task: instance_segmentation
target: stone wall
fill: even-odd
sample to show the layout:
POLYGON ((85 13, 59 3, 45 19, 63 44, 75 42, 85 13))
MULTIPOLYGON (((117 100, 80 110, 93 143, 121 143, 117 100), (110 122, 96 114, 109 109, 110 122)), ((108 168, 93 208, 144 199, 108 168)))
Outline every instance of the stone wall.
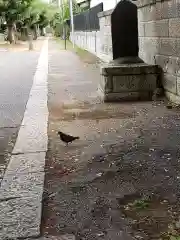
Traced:
MULTIPOLYGON (((100 31, 82 32, 84 31, 76 32, 75 31, 74 38, 75 44, 80 47, 94 54, 104 61, 108 62, 113 59, 112 58, 112 49, 111 30, 111 15, 112 11, 104 11, 106 12, 99 13, 100 29, 100 31)), ((70 39, 72 42, 72 34, 70 34, 70 39)))
MULTIPOLYGON (((162 79, 162 83, 167 96, 174 102, 180 103, 180 0, 138 0, 137 4, 138 6, 138 17, 139 39, 139 55, 147 64, 157 64, 163 69, 162 79)), ((75 32, 75 43, 79 46, 95 54, 103 60, 107 62, 112 60, 112 51, 111 28, 111 17, 112 10, 99 13, 100 28, 100 32, 75 32)))
POLYGON ((139 38, 140 56, 146 63, 153 64, 155 63, 161 66, 163 70, 162 82, 167 95, 171 100, 175 102, 180 103, 180 2, 172 0, 168 1, 144 0, 138 3, 138 10, 139 32, 139 38))

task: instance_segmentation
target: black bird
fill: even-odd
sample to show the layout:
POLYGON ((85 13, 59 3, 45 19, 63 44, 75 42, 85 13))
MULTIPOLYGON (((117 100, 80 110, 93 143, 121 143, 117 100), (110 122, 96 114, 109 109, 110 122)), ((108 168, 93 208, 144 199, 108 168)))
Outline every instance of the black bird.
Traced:
POLYGON ((69 142, 70 143, 71 143, 76 140, 80 138, 79 137, 75 137, 64 133, 60 131, 59 130, 58 135, 59 135, 61 140, 66 143, 67 146, 69 142))

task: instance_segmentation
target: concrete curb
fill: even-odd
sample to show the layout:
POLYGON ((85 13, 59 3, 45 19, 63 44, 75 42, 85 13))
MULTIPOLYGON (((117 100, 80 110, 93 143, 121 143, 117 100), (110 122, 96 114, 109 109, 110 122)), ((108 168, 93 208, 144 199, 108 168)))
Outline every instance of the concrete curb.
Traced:
POLYGON ((48 143, 47 128, 48 118, 47 95, 48 55, 48 38, 44 42, 39 59, 38 64, 26 109, 13 152, 11 158, 0 187, 0 239, 11 239, 32 237, 36 237, 40 236, 41 213, 42 209, 42 198, 44 182, 44 173, 45 159, 48 143))

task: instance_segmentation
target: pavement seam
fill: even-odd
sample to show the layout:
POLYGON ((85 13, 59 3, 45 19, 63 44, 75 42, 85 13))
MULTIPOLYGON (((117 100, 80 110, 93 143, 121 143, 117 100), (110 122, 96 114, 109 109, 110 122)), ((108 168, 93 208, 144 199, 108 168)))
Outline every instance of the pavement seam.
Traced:
POLYGON ((21 127, 23 125, 19 125, 15 126, 8 126, 0 127, 0 131, 2 129, 12 129, 21 127))
POLYGON ((41 153, 45 153, 47 152, 43 150, 41 151, 34 151, 20 152, 15 152, 11 154, 12 156, 21 155, 32 154, 41 153))
POLYGON ((44 182, 44 176, 45 158, 47 149, 48 141, 47 129, 48 119, 47 94, 48 66, 48 39, 46 39, 43 44, 37 66, 28 100, 24 114, 24 117, 21 124, 11 158, 0 187, 0 216, 1 220, 0 227, 1 231, 0 234, 0 239, 23 239, 40 236, 41 215, 42 209, 42 202, 44 182), (41 120, 40 125, 37 118, 37 113, 40 114, 41 120), (16 172, 18 166, 20 171, 16 172), (44 104, 42 105, 38 104, 39 102, 44 104), (41 169, 37 170, 40 165, 41 169), (39 88, 39 86, 43 86, 43 88, 39 88), (22 124, 27 121, 27 124, 22 124), (39 163, 36 165, 36 161, 39 163), (33 116, 36 118, 31 118, 33 116))

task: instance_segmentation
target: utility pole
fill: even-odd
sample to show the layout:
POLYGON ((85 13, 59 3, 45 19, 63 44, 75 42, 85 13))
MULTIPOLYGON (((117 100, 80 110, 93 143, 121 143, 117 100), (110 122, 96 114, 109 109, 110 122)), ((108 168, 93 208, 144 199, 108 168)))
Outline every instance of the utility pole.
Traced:
POLYGON ((63 0, 58 0, 58 5, 59 9, 62 3, 61 1, 63 0))
POLYGON ((71 25, 72 37, 73 49, 75 47, 74 38, 74 25, 73 12, 73 5, 72 0, 69 0, 70 8, 71 23, 71 25))
MULTIPOLYGON (((60 10, 61 7, 62 12, 63 17, 62 15, 63 20, 64 18, 64 0, 58 0, 58 6, 60 10)), ((64 47, 66 51, 66 31, 64 20, 63 21, 63 38, 65 38, 64 40, 65 46, 64 47)))

